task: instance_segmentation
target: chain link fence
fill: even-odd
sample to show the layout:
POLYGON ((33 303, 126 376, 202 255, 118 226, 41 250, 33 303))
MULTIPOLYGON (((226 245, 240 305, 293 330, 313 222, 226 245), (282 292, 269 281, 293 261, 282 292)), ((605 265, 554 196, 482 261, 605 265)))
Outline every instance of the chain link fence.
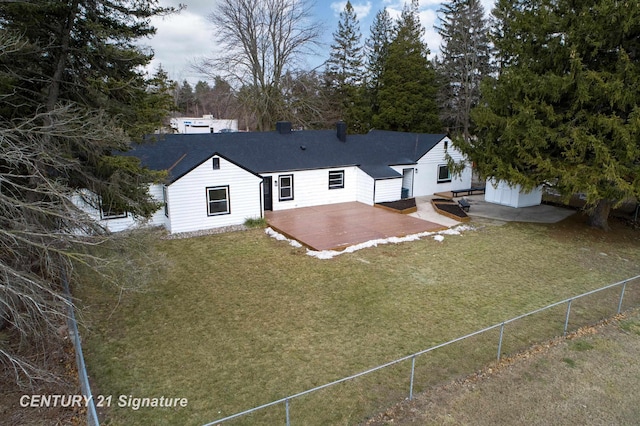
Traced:
POLYGON ((234 420, 247 424, 272 424, 276 421, 286 424, 334 424, 359 423, 365 419, 351 413, 336 413, 329 409, 332 400, 352 399, 354 412, 359 411, 359 404, 370 405, 372 410, 392 405, 405 398, 412 399, 415 393, 455 377, 465 376, 481 369, 489 363, 498 362, 504 357, 524 350, 536 343, 567 334, 581 327, 595 323, 640 305, 640 275, 545 306, 449 341, 332 382, 267 403, 208 423, 203 426, 211 426, 234 420), (372 405, 369 399, 370 393, 378 391, 380 396, 372 405), (321 404, 309 402, 313 395, 323 399, 321 404), (354 382, 362 382, 348 389, 340 385, 354 382), (261 412, 265 413, 264 419, 259 418, 261 412), (273 409, 280 410, 278 415, 273 409))

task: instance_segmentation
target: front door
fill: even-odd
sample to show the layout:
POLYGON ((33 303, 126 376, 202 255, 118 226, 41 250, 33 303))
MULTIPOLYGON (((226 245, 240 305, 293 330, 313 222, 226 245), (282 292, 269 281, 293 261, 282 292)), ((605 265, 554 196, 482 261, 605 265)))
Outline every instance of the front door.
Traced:
POLYGON ((264 206, 264 210, 269 211, 273 210, 272 187, 272 177, 263 177, 263 186, 264 206))

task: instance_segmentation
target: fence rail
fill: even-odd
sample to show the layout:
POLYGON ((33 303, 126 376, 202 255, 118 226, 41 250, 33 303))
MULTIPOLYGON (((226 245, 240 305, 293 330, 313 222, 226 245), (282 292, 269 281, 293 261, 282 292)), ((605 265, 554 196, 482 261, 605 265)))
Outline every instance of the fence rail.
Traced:
POLYGON ((63 284, 68 308, 67 321, 70 337, 74 346, 76 362, 80 384, 82 394, 86 397, 87 405, 87 424, 90 426, 99 426, 99 420, 97 414, 95 403, 91 390, 82 349, 80 336, 77 325, 74 309, 69 288, 68 281, 65 274, 63 272, 63 284))
POLYGON ((532 311, 512 318, 482 329, 454 339, 369 369, 313 388, 222 418, 206 424, 203 426, 212 426, 248 415, 272 406, 283 404, 285 410, 284 417, 286 425, 290 426, 290 404, 292 400, 372 373, 406 361, 411 360, 410 383, 408 393, 409 400, 413 399, 413 395, 416 358, 422 355, 484 333, 493 330, 499 329, 499 338, 497 344, 497 361, 500 361, 501 357, 506 325, 560 306, 566 305, 563 330, 564 335, 568 334, 572 303, 580 299, 617 287, 622 287, 616 304, 618 309, 614 312, 609 312, 607 316, 620 314, 623 309, 623 303, 628 284, 637 284, 640 279, 640 275, 633 277, 572 297, 562 300, 532 311))

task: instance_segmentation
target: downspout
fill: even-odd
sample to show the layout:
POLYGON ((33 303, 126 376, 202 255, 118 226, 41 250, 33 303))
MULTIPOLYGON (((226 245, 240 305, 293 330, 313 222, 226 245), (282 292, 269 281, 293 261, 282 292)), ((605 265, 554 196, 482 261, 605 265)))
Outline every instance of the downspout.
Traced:
POLYGON ((263 186, 264 182, 263 177, 259 184, 259 195, 260 205, 261 219, 265 219, 264 204, 264 191, 263 186))

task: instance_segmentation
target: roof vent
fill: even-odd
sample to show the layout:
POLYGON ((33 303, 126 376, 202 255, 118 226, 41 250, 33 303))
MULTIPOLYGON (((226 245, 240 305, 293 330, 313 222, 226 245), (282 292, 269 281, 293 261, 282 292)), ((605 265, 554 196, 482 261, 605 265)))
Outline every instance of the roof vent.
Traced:
POLYGON ((287 134, 291 133, 291 122, 285 121, 280 121, 276 123, 276 131, 281 134, 287 134))
POLYGON ((338 139, 342 142, 346 142, 347 132, 347 124, 343 121, 339 121, 336 123, 337 135, 338 139))
POLYGON ((305 149, 306 151, 306 146, 304 145, 300 145, 300 149, 304 151, 305 149))

